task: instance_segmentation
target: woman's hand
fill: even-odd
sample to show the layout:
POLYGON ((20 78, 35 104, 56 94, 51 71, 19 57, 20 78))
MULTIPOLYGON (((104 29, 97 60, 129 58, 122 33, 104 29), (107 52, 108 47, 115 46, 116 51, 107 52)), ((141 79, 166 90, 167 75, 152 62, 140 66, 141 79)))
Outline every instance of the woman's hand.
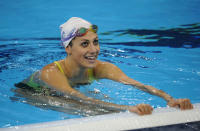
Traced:
POLYGON ((135 106, 131 106, 127 109, 131 112, 132 112, 136 113, 140 115, 144 115, 151 114, 153 110, 153 108, 148 104, 139 104, 135 106))
POLYGON ((189 99, 171 99, 168 103, 169 106, 172 107, 177 107, 181 109, 181 110, 192 109, 193 109, 193 105, 191 103, 189 99))

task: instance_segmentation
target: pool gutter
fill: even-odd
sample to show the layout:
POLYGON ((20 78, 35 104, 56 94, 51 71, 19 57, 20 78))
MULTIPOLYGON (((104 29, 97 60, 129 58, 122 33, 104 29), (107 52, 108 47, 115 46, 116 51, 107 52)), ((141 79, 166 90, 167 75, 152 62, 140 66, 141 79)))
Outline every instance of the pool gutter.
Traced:
POLYGON ((8 128, 1 128, 0 131, 27 131, 25 130, 32 131, 103 131, 101 130, 106 131, 127 130, 132 130, 137 129, 154 127, 170 125, 183 123, 187 123, 191 122, 200 121, 200 103, 196 103, 198 104, 194 104, 194 109, 190 110, 186 110, 182 111, 178 109, 172 108, 157 108, 153 111, 152 115, 139 116, 133 113, 127 112, 110 114, 106 115, 102 115, 89 117, 72 119, 49 122, 34 124, 25 125, 19 126, 15 126, 8 128))

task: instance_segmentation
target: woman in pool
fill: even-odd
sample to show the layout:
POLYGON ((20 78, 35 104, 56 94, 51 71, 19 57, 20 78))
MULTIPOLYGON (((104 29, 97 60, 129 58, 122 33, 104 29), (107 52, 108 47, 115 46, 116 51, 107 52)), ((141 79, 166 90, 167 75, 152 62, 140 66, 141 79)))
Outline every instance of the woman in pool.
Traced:
POLYGON ((110 63, 97 60, 98 55, 100 50, 100 46, 98 41, 97 30, 97 26, 92 24, 87 21, 77 17, 71 17, 67 22, 60 26, 61 30, 61 39, 66 51, 67 56, 64 60, 60 60, 45 66, 40 73, 35 73, 28 79, 23 82, 32 87, 36 88, 41 85, 38 85, 37 79, 41 79, 44 83, 60 92, 64 93, 87 104, 117 109, 122 110, 128 110, 135 113, 142 115, 147 114, 151 114, 153 109, 150 105, 146 104, 141 104, 133 106, 121 105, 106 102, 88 97, 73 88, 73 86, 81 84, 87 84, 91 83, 94 79, 109 79, 120 82, 127 85, 130 85, 144 91, 157 96, 161 97, 166 100, 169 106, 174 107, 178 107, 181 109, 192 109, 193 107, 189 100, 190 99, 175 99, 166 93, 151 86, 142 84, 137 81, 130 78, 122 72, 119 68, 114 65, 110 63))

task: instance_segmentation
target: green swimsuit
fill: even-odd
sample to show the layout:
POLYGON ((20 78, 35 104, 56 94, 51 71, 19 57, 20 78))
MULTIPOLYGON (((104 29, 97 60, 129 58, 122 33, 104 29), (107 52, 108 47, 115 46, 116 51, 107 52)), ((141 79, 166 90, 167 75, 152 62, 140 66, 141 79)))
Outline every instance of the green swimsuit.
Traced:
MULTIPOLYGON (((48 86, 43 83, 45 82, 41 82, 40 77, 40 73, 41 75, 40 71, 36 71, 38 72, 33 73, 30 77, 22 82, 21 82, 15 85, 18 87, 22 87, 22 85, 24 89, 25 84, 26 86, 27 84, 29 89, 30 87, 33 89, 30 89, 38 92, 39 92, 44 89, 41 88, 43 87, 48 88, 48 86)), ((95 79, 93 73, 93 69, 88 69, 89 83, 92 83, 95 79)), ((56 61, 54 63, 56 64, 60 71, 64 74, 64 72, 60 64, 56 61)))

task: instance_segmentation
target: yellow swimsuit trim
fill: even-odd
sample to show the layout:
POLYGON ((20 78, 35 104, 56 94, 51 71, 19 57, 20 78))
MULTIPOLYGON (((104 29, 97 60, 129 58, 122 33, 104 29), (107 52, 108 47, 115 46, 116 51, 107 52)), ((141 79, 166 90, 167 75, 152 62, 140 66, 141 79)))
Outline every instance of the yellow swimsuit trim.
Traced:
MULTIPOLYGON (((93 73, 93 69, 88 69, 89 81, 91 84, 95 79, 93 73)), ((60 64, 56 61, 54 63, 58 66, 59 70, 64 74, 64 72, 60 64)))
POLYGON ((95 80, 96 80, 93 74, 93 69, 88 69, 89 81, 91 83, 95 80))
POLYGON ((64 72, 60 64, 56 61, 54 63, 58 66, 59 70, 64 74, 64 72))

